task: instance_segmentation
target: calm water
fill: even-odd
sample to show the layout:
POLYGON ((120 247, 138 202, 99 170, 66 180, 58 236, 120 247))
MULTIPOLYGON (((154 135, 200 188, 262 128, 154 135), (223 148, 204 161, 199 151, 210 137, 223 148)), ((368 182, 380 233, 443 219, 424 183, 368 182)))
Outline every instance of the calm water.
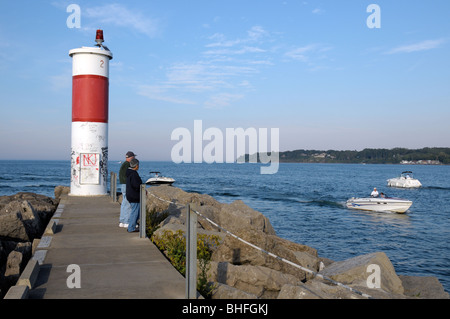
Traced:
MULTIPOLYGON (((269 218, 278 236, 316 248, 320 256, 336 260, 342 260, 355 256, 378 251, 384 251, 393 263, 397 273, 403 275, 436 276, 450 293, 450 166, 418 166, 335 164, 281 164, 278 173, 274 175, 259 175, 259 164, 174 164, 170 162, 141 162, 139 173, 144 181, 148 178, 150 171, 160 171, 165 175, 176 179, 175 186, 190 192, 207 193, 225 204, 240 199, 269 218), (361 212, 347 209, 344 204, 348 198, 369 195, 374 186, 389 196, 403 197, 414 202, 407 214, 361 212), (419 190, 387 188, 387 179, 398 175, 404 170, 411 170, 424 186, 419 190)), ((58 185, 70 186, 70 161, 0 161, 0 195, 8 195, 23 191, 34 192, 53 197, 54 187, 58 185)), ((109 162, 109 171, 119 172, 120 162, 109 162)))

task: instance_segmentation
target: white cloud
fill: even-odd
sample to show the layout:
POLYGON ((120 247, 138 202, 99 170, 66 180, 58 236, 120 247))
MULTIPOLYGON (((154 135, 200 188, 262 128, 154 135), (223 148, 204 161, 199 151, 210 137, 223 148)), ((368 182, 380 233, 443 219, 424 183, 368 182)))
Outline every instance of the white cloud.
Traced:
POLYGON ((332 47, 321 44, 310 44, 305 46, 292 49, 285 53, 285 56, 291 59, 298 60, 304 62, 308 62, 313 59, 321 59, 325 58, 325 52, 332 50, 332 47))
POLYGON ((247 32, 247 37, 239 38, 231 40, 227 39, 225 35, 220 33, 216 33, 208 38, 211 40, 216 41, 205 46, 207 47, 232 47, 238 45, 250 46, 255 43, 261 42, 265 38, 270 36, 269 32, 266 31, 263 27, 259 26, 252 26, 247 32))
POLYGON ((265 50, 257 47, 249 46, 244 46, 244 47, 236 49, 225 49, 209 50, 204 52, 205 55, 240 55, 250 53, 262 53, 267 51, 265 50))
POLYGON ((245 95, 241 94, 221 93, 209 97, 211 98, 204 103, 204 104, 206 108, 220 108, 228 106, 232 103, 238 100, 243 98, 244 96, 245 95))
POLYGON ((254 26, 249 30, 247 31, 248 37, 248 41, 252 41, 251 42, 257 41, 265 37, 269 36, 269 34, 263 27, 259 26, 254 26))
POLYGON ((258 71, 250 66, 228 65, 215 64, 206 62, 198 62, 193 64, 177 63, 173 65, 166 70, 166 79, 161 82, 166 90, 171 89, 192 93, 212 91, 236 87, 232 84, 233 78, 239 78, 242 83, 242 77, 256 73, 258 71))
POLYGON ((220 33, 216 33, 211 36, 208 39, 216 41, 212 43, 206 45, 206 47, 231 47, 242 42, 242 40, 241 39, 233 40, 227 40, 225 36, 226 35, 224 35, 220 33))
POLYGON ((202 60, 191 63, 174 63, 165 70, 165 78, 159 81, 157 85, 144 85, 140 87, 138 94, 154 99, 175 103, 202 105, 207 108, 220 108, 225 107, 243 98, 246 91, 253 89, 250 81, 252 76, 259 73, 261 68, 272 65, 264 55, 269 52, 261 47, 269 34, 262 26, 253 26, 240 38, 230 39, 221 33, 216 33, 207 38, 210 42, 205 44, 206 51, 201 52, 202 60))
POLYGON ((83 16, 88 18, 95 19, 97 23, 108 24, 124 27, 127 27, 133 29, 150 37, 154 37, 157 33, 158 29, 156 20, 148 18, 139 12, 134 12, 119 4, 110 4, 102 6, 88 8, 82 12, 83 16))
POLYGON ((166 72, 166 83, 175 87, 179 90, 182 90, 188 92, 203 92, 213 90, 217 86, 224 82, 218 78, 209 65, 199 62, 200 63, 188 64, 184 64, 180 63, 172 65, 166 72))
POLYGON ((297 60, 304 62, 307 62, 309 59, 308 53, 312 52, 312 51, 316 50, 317 46, 316 44, 312 44, 305 46, 296 48, 289 51, 285 53, 285 56, 292 59, 297 60))
POLYGON ((193 64, 179 63, 174 64, 166 70, 165 79, 161 81, 156 85, 141 85, 138 90, 138 94, 156 100, 164 101, 177 104, 199 105, 203 105, 208 108, 228 106, 231 102, 238 100, 243 95, 240 93, 224 93, 224 91, 242 89, 250 86, 247 81, 244 87, 242 77, 255 71, 251 67, 214 64, 203 62, 191 63, 193 64), (209 93, 214 95, 208 96, 204 95, 209 93), (238 81, 239 78, 239 83, 233 83, 238 81))
POLYGON ((193 101, 185 98, 176 97, 172 91, 173 87, 165 85, 140 85, 138 88, 138 94, 149 98, 153 100, 157 100, 177 104, 186 104, 190 105, 197 104, 193 101))
POLYGON ((409 45, 401 46, 394 48, 387 52, 386 51, 387 54, 408 53, 422 51, 428 50, 435 49, 441 46, 445 41, 445 39, 439 39, 435 40, 428 40, 413 44, 409 45))
POLYGON ((298 61, 304 63, 307 67, 309 71, 317 71, 335 69, 335 70, 339 69, 328 64, 333 62, 333 60, 327 53, 333 49, 332 47, 327 45, 318 43, 314 43, 299 47, 294 48, 288 51, 284 55, 285 61, 289 62, 293 60, 298 61))

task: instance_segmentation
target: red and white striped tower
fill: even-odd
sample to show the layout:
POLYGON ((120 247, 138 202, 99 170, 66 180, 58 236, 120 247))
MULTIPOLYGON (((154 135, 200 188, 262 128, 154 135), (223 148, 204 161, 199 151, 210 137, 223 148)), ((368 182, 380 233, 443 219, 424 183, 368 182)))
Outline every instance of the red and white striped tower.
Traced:
POLYGON ((79 196, 95 196, 107 194, 108 156, 108 114, 109 60, 112 59, 112 54, 107 47, 103 46, 103 30, 97 30, 96 39, 97 47, 84 47, 70 50, 69 55, 73 58, 72 71, 72 125, 71 148, 71 176, 70 195, 79 196))

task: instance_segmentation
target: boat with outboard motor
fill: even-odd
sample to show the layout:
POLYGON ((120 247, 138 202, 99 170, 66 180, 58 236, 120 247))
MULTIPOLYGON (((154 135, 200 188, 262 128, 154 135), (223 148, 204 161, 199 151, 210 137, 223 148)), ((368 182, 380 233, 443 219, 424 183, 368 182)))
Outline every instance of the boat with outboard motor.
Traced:
POLYGON ((160 172, 155 172, 157 171, 149 173, 153 175, 146 181, 146 184, 153 185, 163 185, 161 184, 169 185, 173 184, 175 181, 175 179, 168 177, 162 176, 160 172))
POLYGON ((392 187, 409 188, 417 188, 422 186, 421 182, 417 179, 413 177, 413 175, 412 171, 403 171, 399 177, 393 178, 387 180, 388 184, 388 186, 392 187))
POLYGON ((379 197, 357 198, 352 198, 348 199, 346 203, 347 208, 360 210, 371 211, 385 212, 387 211, 399 213, 405 213, 411 206, 413 202, 409 200, 399 198, 391 197, 379 197))

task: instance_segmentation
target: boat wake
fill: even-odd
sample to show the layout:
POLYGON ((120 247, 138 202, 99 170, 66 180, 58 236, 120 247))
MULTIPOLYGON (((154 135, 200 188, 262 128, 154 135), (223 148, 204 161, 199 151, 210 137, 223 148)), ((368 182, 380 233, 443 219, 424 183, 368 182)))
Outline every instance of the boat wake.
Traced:
POLYGON ((211 193, 210 196, 214 197, 218 196, 223 197, 238 197, 241 195, 231 193, 229 192, 214 192, 216 193, 211 193))
POLYGON ((427 186, 425 187, 420 187, 423 189, 429 189, 444 190, 450 190, 450 187, 446 187, 432 186, 427 186))
POLYGON ((301 200, 297 200, 298 203, 307 204, 305 205, 312 206, 324 207, 341 208, 346 208, 345 203, 343 202, 338 202, 327 200, 307 200, 303 201, 301 200))

